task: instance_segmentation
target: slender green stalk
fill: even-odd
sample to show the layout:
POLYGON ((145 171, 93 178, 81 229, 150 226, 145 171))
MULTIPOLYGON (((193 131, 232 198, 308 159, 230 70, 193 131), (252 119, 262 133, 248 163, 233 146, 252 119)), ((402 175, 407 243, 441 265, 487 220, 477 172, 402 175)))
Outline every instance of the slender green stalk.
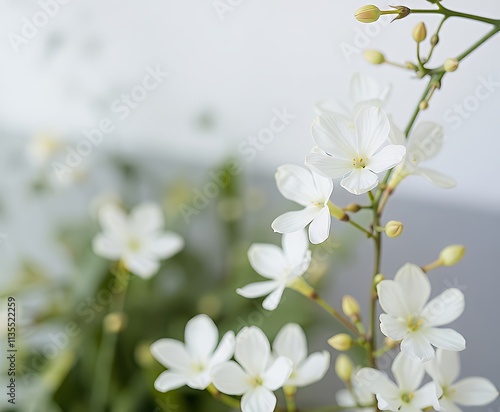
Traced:
POLYGON ((448 18, 452 17, 463 18, 467 19, 481 22, 486 23, 500 27, 500 20, 483 17, 466 13, 459 12, 452 10, 446 8, 440 5, 439 4, 438 9, 411 9, 409 14, 440 14, 448 18))
POLYGON ((207 391, 217 400, 223 403, 228 406, 239 410, 240 408, 240 402, 239 400, 232 397, 224 394, 218 391, 213 384, 212 384, 207 387, 207 391))
POLYGON ((286 403, 287 408, 287 412, 296 412, 296 405, 295 401, 296 389, 295 387, 291 387, 287 386, 289 387, 284 387, 284 392, 286 403))

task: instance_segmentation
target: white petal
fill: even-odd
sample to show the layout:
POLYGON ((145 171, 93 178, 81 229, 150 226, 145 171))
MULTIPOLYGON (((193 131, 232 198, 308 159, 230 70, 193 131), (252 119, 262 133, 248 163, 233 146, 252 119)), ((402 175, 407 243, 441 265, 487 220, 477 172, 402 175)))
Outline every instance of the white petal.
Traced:
POLYGON ((274 391, 283 386, 286 381, 289 377, 292 371, 293 364, 291 360, 285 357, 280 356, 275 360, 262 376, 263 385, 269 390, 274 391))
POLYGON ((310 206, 298 211, 287 212, 281 215, 274 220, 271 225, 274 231, 280 233, 290 233, 298 231, 304 229, 318 214, 322 208, 315 206, 310 206))
POLYGON ((407 334, 401 343, 401 351, 406 355, 415 361, 420 362, 427 362, 435 357, 435 353, 433 348, 431 344, 427 338, 423 334, 419 332, 413 332, 407 334))
POLYGON ((194 372, 189 378, 186 385, 193 389, 202 390, 206 389, 211 383, 211 377, 208 369, 206 369, 201 372, 194 372))
POLYGON ((209 364, 209 369, 219 364, 229 361, 234 354, 235 346, 235 337, 234 332, 228 330, 223 337, 217 348, 214 352, 209 364))
POLYGON ((376 398, 378 402, 378 408, 381 410, 389 410, 394 412, 401 411, 404 406, 403 404, 402 406, 402 401, 400 396, 390 398, 386 397, 379 393, 377 393, 376 398))
POLYGON ((262 276, 271 279, 278 279, 288 270, 288 264, 284 256, 283 252, 278 246, 270 244, 254 244, 249 248, 248 255, 250 263, 254 270, 262 276))
POLYGON ((183 344, 177 340, 169 339, 160 339, 152 344, 150 348, 151 353, 155 359, 156 359, 166 367, 175 369, 181 371, 189 371, 192 363, 191 359, 183 344))
POLYGON ((147 233, 156 231, 162 229, 164 224, 163 213, 159 205, 155 203, 142 203, 134 208, 131 213, 131 223, 135 229, 142 233, 147 233))
POLYGON ((238 334, 236 338, 236 343, 235 358, 248 373, 252 376, 259 376, 264 372, 267 367, 270 355, 270 344, 265 334, 258 328, 254 326, 244 327, 238 334))
POLYGON ((155 381, 154 386, 157 391, 164 393, 181 387, 187 385, 187 379, 184 375, 168 371, 164 371, 166 372, 161 373, 155 381))
MULTIPOLYGON (((460 358, 459 354, 455 351, 448 351, 441 349, 436 349, 436 365, 439 370, 440 379, 439 383, 443 386, 449 387, 459 377, 460 373, 460 358)), ((433 376, 432 374, 429 375, 433 376)))
POLYGON ((331 220, 330 212, 328 207, 323 207, 316 217, 314 218, 309 227, 309 238, 312 244, 318 244, 323 242, 327 240, 329 236, 330 232, 330 228, 331 220))
POLYGON ((447 412, 463 412, 462 409, 457 406, 451 401, 448 398, 444 397, 440 399, 439 402, 443 410, 447 412))
POLYGON ((315 142, 318 147, 329 154, 344 159, 352 159, 353 155, 356 151, 355 140, 355 136, 352 129, 349 126, 341 117, 333 113, 326 113, 317 117, 312 124, 312 135, 315 142))
POLYGON ((425 372, 423 364, 419 362, 416 362, 401 352, 396 357, 391 368, 397 383, 400 389, 405 392, 414 392, 420 385, 423 379, 425 372))
POLYGON ((461 334, 452 329, 447 329, 429 328, 421 332, 431 343, 433 345, 439 348, 450 351, 461 351, 465 349, 466 345, 465 340, 461 334))
POLYGON ((411 132, 409 137, 407 146, 408 150, 408 155, 412 158, 410 161, 417 164, 421 162, 432 158, 436 156, 442 148, 444 133, 443 128, 438 124, 430 122, 421 122, 411 132))
POLYGON ((394 122, 392 116, 388 114, 389 123, 390 121, 391 129, 389 135, 389 142, 392 144, 397 145, 401 145, 405 146, 407 142, 406 143, 406 138, 404 132, 400 129, 397 126, 394 122))
POLYGON ((371 392, 375 394, 380 394, 385 397, 390 398, 395 398, 399 397, 399 388, 388 378, 386 374, 378 370, 371 368, 363 368, 357 373, 356 377, 364 388, 365 387, 371 392))
POLYGON ((330 354, 326 351, 314 353, 307 357, 297 368, 293 376, 287 382, 293 386, 300 387, 307 386, 319 381, 324 377, 330 366, 330 354))
POLYGON ((485 405, 491 402, 497 398, 499 394, 498 391, 491 381, 487 379, 479 377, 471 377, 462 380, 453 386, 454 392, 453 401, 462 405, 471 406, 476 406, 485 405))
POLYGON ((275 310, 279 304, 286 286, 282 285, 277 287, 274 291, 267 296, 264 300, 262 304, 263 308, 270 311, 275 310))
POLYGON ((280 330, 273 342, 273 350, 277 355, 286 357, 292 361, 295 367, 307 357, 307 343, 305 334, 302 328, 297 324, 293 323, 289 323, 280 330))
POLYGON ((218 340, 218 330, 215 324, 211 318, 204 314, 200 314, 191 319, 187 324, 185 330, 185 342, 186 348, 191 358, 200 361, 207 361, 214 351, 218 340))
POLYGON ((380 327, 382 332, 385 336, 389 337, 394 340, 398 341, 402 339, 408 332, 408 328, 406 323, 400 318, 396 318, 391 315, 385 314, 380 314, 380 327))
POLYGON ((412 405, 416 407, 418 411, 420 411, 425 408, 432 406, 436 411, 440 411, 444 410, 438 399, 442 394, 442 390, 436 386, 435 382, 429 382, 417 391, 414 392, 414 396, 411 402, 412 405))
POLYGON ((401 162, 405 155, 406 151, 405 147, 401 145, 387 145, 380 151, 371 157, 368 162, 367 167, 375 173, 379 173, 389 169, 395 166, 401 162))
POLYGON ((385 113, 382 109, 375 107, 365 107, 359 111, 355 119, 357 143, 357 152, 360 156, 372 158, 373 154, 385 143, 389 135, 390 129, 390 123, 385 113))
POLYGON ((230 395, 241 395, 251 389, 250 378, 237 363, 233 361, 229 361, 218 365, 213 368, 211 377, 214 385, 220 392, 230 395))
POLYGON ((422 176, 435 185, 441 188, 454 188, 456 185, 456 180, 451 177, 430 169, 418 167, 413 172, 414 174, 422 176))
POLYGON ((159 258, 166 259, 178 253, 184 246, 184 241, 182 237, 176 233, 172 232, 165 232, 159 236, 148 244, 147 248, 159 258))
POLYGON ((421 311, 425 304, 428 300, 431 292, 431 286, 428 278, 421 268, 416 265, 408 263, 403 266, 397 273, 394 280, 400 285, 405 294, 405 304, 410 314, 415 314, 421 311))
POLYGON ((371 190, 377 186, 378 182, 378 176, 367 168, 362 169, 355 169, 347 176, 341 181, 341 186, 351 193, 358 195, 365 193, 371 190))
POLYGON ((341 158, 337 156, 331 156, 324 154, 311 152, 306 157, 305 164, 314 172, 326 178, 334 179, 342 177, 351 171, 353 168, 352 159, 357 156, 354 154, 349 158, 341 158))
POLYGON ((303 206, 307 206, 313 203, 321 201, 321 196, 317 189, 311 172, 305 168, 295 165, 284 165, 279 167, 275 175, 277 186, 279 190, 284 197, 297 203, 303 206))
POLYGON ((123 256, 123 260, 124 264, 127 269, 134 274, 146 279, 154 275, 158 270, 160 266, 158 261, 146 256, 141 255, 137 254, 123 256))
POLYGON ((350 96, 353 103, 357 103, 369 100, 376 99, 382 99, 383 95, 377 82, 372 78, 368 76, 364 75, 360 73, 355 73, 352 77, 350 83, 350 96))
POLYGON ((347 407, 356 406, 356 402, 353 397, 350 391, 346 389, 342 389, 337 392, 335 397, 338 405, 343 407, 347 407))
POLYGON ((334 188, 333 183, 331 179, 311 172, 313 177, 317 192, 320 196, 318 200, 318 204, 321 201, 324 205, 330 198, 334 188))
POLYGON ((400 317, 406 318, 411 315, 406 305, 405 294, 401 286, 398 282, 390 280, 384 280, 378 284, 377 289, 380 304, 383 310, 390 315, 397 318, 400 317))
POLYGON ((252 283, 247 285, 242 288, 238 288, 236 291, 238 294, 246 298, 251 298, 251 299, 267 295, 273 291, 280 286, 280 282, 271 280, 271 281, 258 282, 252 283))
POLYGON ((117 260, 121 257, 123 252, 123 248, 121 244, 115 241, 115 240, 104 234, 98 234, 94 239, 92 245, 93 250, 96 255, 112 260, 117 260))
POLYGON ((294 268, 302 264, 304 260, 306 253, 309 248, 309 243, 306 232, 305 230, 299 230, 299 231, 286 234, 282 235, 282 246, 285 256, 290 267, 294 268))
POLYGON ((102 228, 106 231, 114 232, 122 234, 127 231, 127 219, 123 209, 113 203, 106 203, 99 209, 98 214, 98 219, 100 224, 102 228))
POLYGON ((244 394, 241 400, 241 406, 242 412, 273 412, 277 402, 276 397, 272 392, 265 388, 260 386, 244 394))
POLYGON ((422 311, 422 315, 426 320, 428 325, 433 326, 439 326, 447 324, 458 318, 462 313, 464 309, 464 295, 458 288, 451 288, 446 290, 428 303, 422 311))

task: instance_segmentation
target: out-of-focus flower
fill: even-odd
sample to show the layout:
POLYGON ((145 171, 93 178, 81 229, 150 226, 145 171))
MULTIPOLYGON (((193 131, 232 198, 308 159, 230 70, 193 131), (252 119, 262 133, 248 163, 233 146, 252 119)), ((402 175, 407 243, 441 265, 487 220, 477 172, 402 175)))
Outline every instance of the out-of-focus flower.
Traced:
POLYGON ((425 274, 418 266, 408 263, 397 272, 394 280, 384 280, 377 285, 380 304, 385 313, 380 315, 380 327, 383 334, 388 337, 397 341, 401 340, 401 350, 407 356, 418 362, 427 362, 435 357, 433 346, 452 351, 460 351, 465 349, 465 341, 462 335, 452 329, 437 328, 455 320, 462 314, 464 307, 464 294, 458 289, 454 288, 448 289, 434 299, 427 303, 431 290, 430 282, 425 274))
POLYGON ((277 402, 274 391, 284 386, 292 371, 292 361, 284 357, 279 357, 273 361, 271 357, 271 351, 268 339, 259 328, 253 326, 244 328, 237 334, 236 341, 235 358, 238 363, 231 361, 222 364, 215 367, 212 374, 213 385, 221 392, 230 395, 243 395, 241 402, 241 408, 243 412, 273 412, 277 402))
POLYGON ((235 343, 234 333, 230 331, 225 334, 217 348, 219 333, 213 321, 207 316, 202 314, 194 317, 187 323, 185 331, 185 343, 170 339, 161 339, 153 343, 150 349, 153 356, 163 365, 169 369, 158 376, 154 384, 155 388, 161 392, 166 392, 186 385, 194 389, 204 390, 211 384, 211 373, 214 367, 229 360, 233 356, 235 343))
POLYGON ((273 221, 272 227, 276 232, 283 233, 288 233, 295 232, 302 229, 310 223, 309 230, 309 238, 312 244, 316 244, 324 242, 329 237, 331 218, 328 203, 333 190, 333 184, 330 179, 317 175, 302 167, 294 165, 284 165, 279 167, 275 176, 278 188, 284 197, 297 203, 305 207, 303 210, 284 213, 273 221))
POLYGON ((291 374, 284 386, 303 387, 312 384, 322 379, 328 370, 330 363, 330 354, 326 351, 316 352, 308 356, 307 342, 305 333, 298 324, 291 323, 284 326, 277 335, 273 343, 273 350, 276 357, 282 356, 288 358, 293 364, 293 369, 291 374))
MULTIPOLYGON (((350 384, 352 388, 352 392, 347 389, 342 389, 336 393, 336 400, 339 406, 345 407, 354 412, 373 412, 373 407, 369 408, 353 408, 359 404, 362 405, 373 405, 373 396, 372 392, 368 390, 368 388, 362 385, 357 375, 359 370, 354 370, 350 377, 350 384)), ((338 355, 341 356, 346 356, 344 355, 338 355)))
POLYGON ((320 115, 313 123, 312 132, 316 145, 325 153, 312 152, 306 158, 306 164, 315 172, 323 176, 333 179, 343 177, 340 185, 350 192, 357 195, 364 193, 376 187, 378 183, 378 178, 377 174, 393 167, 402 160, 406 152, 405 146, 386 144, 390 130, 390 123, 382 109, 375 107, 365 107, 356 115, 354 131, 339 117, 333 114, 320 115))
POLYGON ((269 244, 253 244, 248 251, 248 256, 250 263, 254 270, 262 276, 271 280, 260 282, 252 283, 236 290, 237 293, 246 298, 254 298, 269 295, 263 302, 263 307, 268 310, 274 310, 278 306, 284 291, 288 284, 303 274, 309 266, 311 259, 311 253, 308 249, 309 244, 307 240, 307 236, 304 230, 283 235, 282 240, 282 249, 275 245, 269 244))
POLYGON ((159 261, 170 257, 179 252, 184 244, 182 237, 175 233, 162 231, 164 223, 162 212, 159 206, 153 203, 142 203, 132 210, 128 217, 120 207, 113 203, 107 203, 99 209, 98 217, 102 230, 93 240, 93 249, 96 254, 111 260, 119 260, 131 272, 143 278, 148 278, 154 275, 159 269, 159 261))
POLYGON ((460 361, 458 353, 438 349, 434 360, 425 364, 425 368, 427 372, 433 379, 435 383, 441 387, 443 394, 439 401, 442 407, 448 412, 459 412, 463 411, 456 405, 473 406, 480 406, 489 404, 499 396, 498 391, 491 381, 485 378, 479 377, 474 377, 466 378, 457 382, 456 381, 460 373, 460 361))

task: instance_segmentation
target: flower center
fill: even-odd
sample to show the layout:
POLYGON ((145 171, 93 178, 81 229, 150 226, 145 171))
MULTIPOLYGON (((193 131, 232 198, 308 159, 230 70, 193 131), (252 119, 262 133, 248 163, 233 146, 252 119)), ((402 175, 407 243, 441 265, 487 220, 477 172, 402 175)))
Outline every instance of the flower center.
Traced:
POLYGON ((128 248, 132 251, 137 251, 139 250, 141 246, 141 242, 137 238, 133 237, 128 240, 128 248))
POLYGON ((192 364, 192 368, 196 373, 200 373, 203 372, 206 368, 204 364, 200 363, 194 363, 192 364))
POLYGON ((401 398, 404 403, 410 403, 414 396, 414 394, 412 393, 404 393, 401 398))
POLYGON ((250 381, 250 385, 254 387, 262 386, 263 382, 262 378, 258 376, 254 377, 251 377, 250 381))
POLYGON ((359 158, 354 158, 352 159, 353 163, 352 162, 353 167, 357 169, 361 169, 366 167, 366 159, 365 159, 361 157, 357 157, 359 158))
POLYGON ((408 328, 412 331, 417 331, 423 324, 423 320, 422 318, 414 317, 410 317, 407 324, 408 328))

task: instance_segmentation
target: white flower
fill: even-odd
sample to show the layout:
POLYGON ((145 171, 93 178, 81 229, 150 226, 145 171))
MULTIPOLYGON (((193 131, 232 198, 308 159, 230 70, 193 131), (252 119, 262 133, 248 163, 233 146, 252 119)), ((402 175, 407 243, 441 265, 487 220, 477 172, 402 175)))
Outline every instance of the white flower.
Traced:
POLYGON ((148 278, 159 270, 159 260, 168 258, 180 251, 184 244, 183 239, 176 233, 162 231, 164 222, 160 207, 152 203, 143 203, 134 208, 128 217, 123 210, 113 203, 108 203, 101 207, 98 213, 98 218, 103 231, 93 239, 93 249, 96 254, 111 260, 121 260, 128 270, 141 277, 148 278))
POLYGON ((283 235, 282 240, 282 249, 275 245, 269 244, 253 244, 248 251, 248 256, 250 263, 254 270, 262 276, 271 280, 267 281, 252 283, 236 290, 237 293, 246 298, 254 298, 269 295, 263 302, 263 307, 268 310, 274 310, 278 306, 286 286, 304 273, 309 266, 311 258, 311 253, 308 249, 309 244, 307 240, 307 236, 304 230, 283 235))
POLYGON ((389 139, 394 144, 405 145, 407 151, 403 160, 395 169, 393 176, 388 186, 394 187, 404 178, 411 174, 422 176, 435 185, 442 188, 452 188, 456 186, 456 181, 450 177, 430 169, 421 167, 420 163, 433 158, 439 153, 442 147, 444 134, 442 127, 437 124, 430 122, 424 122, 419 124, 411 131, 408 139, 406 140, 403 132, 397 128, 394 124, 391 124, 391 131, 389 139))
POLYGON ((460 373, 460 363, 458 353, 438 349, 434 360, 425 364, 426 371, 434 380, 436 384, 440 386, 443 392, 442 398, 440 398, 440 405, 448 412, 461 412, 462 410, 456 405, 473 406, 480 406, 488 404, 498 397, 498 391, 491 381, 487 379, 479 377, 471 377, 455 382, 460 373))
POLYGON ((396 357, 391 368, 396 384, 388 378, 386 374, 378 370, 371 368, 363 368, 358 372, 357 377, 364 386, 376 396, 379 409, 383 410, 407 412, 419 412, 428 407, 432 406, 435 410, 439 411, 443 410, 438 401, 440 394, 434 382, 430 382, 419 389, 425 373, 424 364, 413 361, 400 352, 396 357))
POLYGON ((339 390, 336 394, 336 400, 338 405, 344 407, 349 408, 350 411, 355 412, 373 412, 373 408, 352 408, 358 405, 373 405, 373 394, 361 383, 356 370, 351 377, 351 381, 352 393, 350 390, 346 389, 339 390))
POLYGON ((282 356, 290 360, 293 364, 293 369, 291 374, 284 386, 302 387, 307 386, 322 379, 328 370, 330 363, 330 355, 328 351, 316 352, 307 357, 307 345, 305 333, 298 324, 291 323, 284 326, 277 335, 273 343, 273 349, 274 353, 277 357, 282 356))
POLYGON ((332 179, 344 177, 340 185, 350 192, 358 195, 366 192, 376 187, 378 183, 378 178, 377 174, 393 167, 399 163, 404 157, 406 150, 404 146, 389 144, 382 148, 387 141, 390 129, 390 123, 383 110, 375 107, 364 107, 357 115, 355 119, 355 131, 339 117, 333 114, 320 115, 312 124, 312 133, 316 144, 324 153, 318 153, 314 151, 306 157, 306 164, 315 172, 332 179))
POLYGON ((436 356, 432 345, 446 350, 459 351, 465 349, 465 340, 459 333, 452 329, 442 329, 437 327, 451 323, 462 314, 464 307, 464 295, 459 289, 448 289, 427 304, 431 290, 430 282, 425 274, 417 265, 407 264, 396 273, 395 280, 383 280, 377 287, 381 307, 387 313, 380 315, 380 327, 383 334, 388 337, 397 341, 402 340, 401 345, 402 352, 414 360, 421 362, 429 361, 436 356))
POLYGON ((260 329, 252 326, 243 328, 237 335, 236 340, 235 358, 238 363, 231 361, 215 367, 212 374, 213 385, 221 392, 230 395, 243 395, 241 402, 241 408, 243 412, 273 412, 277 402, 273 392, 283 386, 292 372, 292 362, 284 357, 279 357, 272 362, 269 340, 260 329))
POLYGON ((333 190, 333 184, 330 179, 317 175, 302 167, 294 165, 284 165, 279 167, 275 177, 278 188, 284 197, 297 203, 305 207, 304 210, 288 212, 276 218, 272 224, 273 230, 280 233, 289 233, 304 229, 310 222, 309 231, 309 236, 311 243, 316 244, 324 242, 329 237, 331 218, 328 203, 333 190))
POLYGON ((194 317, 187 323, 185 331, 185 344, 174 339, 161 339, 153 343, 150 349, 153 356, 162 364, 169 369, 158 376, 154 384, 155 388, 161 392, 166 392, 186 385, 194 389, 204 390, 211 382, 211 372, 215 366, 227 361, 233 356, 235 343, 234 332, 226 332, 216 350, 219 335, 216 325, 207 315, 202 314, 194 317))

